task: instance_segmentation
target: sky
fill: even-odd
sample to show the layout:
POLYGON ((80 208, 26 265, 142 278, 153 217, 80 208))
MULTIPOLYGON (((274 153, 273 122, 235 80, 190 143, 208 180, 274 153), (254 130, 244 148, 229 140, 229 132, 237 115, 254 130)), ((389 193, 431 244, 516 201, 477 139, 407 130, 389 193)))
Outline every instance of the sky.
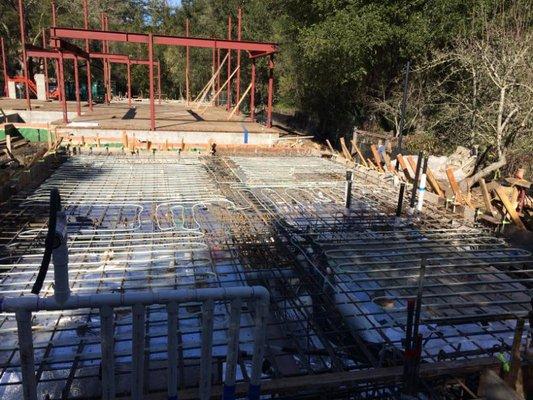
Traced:
POLYGON ((177 6, 181 5, 181 0, 167 0, 168 4, 171 6, 177 6))

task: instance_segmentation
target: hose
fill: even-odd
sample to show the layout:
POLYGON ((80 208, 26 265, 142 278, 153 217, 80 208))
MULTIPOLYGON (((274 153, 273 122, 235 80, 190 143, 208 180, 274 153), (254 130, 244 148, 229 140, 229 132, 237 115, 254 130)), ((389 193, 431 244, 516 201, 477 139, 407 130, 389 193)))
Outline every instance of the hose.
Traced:
POLYGON ((45 248, 43 257, 36 280, 32 288, 31 293, 38 295, 41 290, 47 273, 51 258, 53 249, 56 245, 55 236, 57 218, 57 214, 61 209, 61 200, 59 192, 57 188, 52 188, 50 194, 50 210, 47 235, 45 241, 45 248))

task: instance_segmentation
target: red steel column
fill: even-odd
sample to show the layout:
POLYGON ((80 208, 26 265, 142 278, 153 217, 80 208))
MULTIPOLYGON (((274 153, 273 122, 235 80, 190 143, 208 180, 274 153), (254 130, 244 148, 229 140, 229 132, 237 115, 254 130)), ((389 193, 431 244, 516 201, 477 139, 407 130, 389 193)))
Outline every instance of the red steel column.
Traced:
MULTIPOLYGON (((55 59, 55 70, 56 84, 56 88, 58 95, 58 100, 61 101, 62 99, 62 95, 60 87, 60 73, 59 60, 55 59)), ((55 1, 52 0, 51 3, 52 26, 55 27, 57 26, 57 17, 56 12, 55 1)))
MULTIPOLYGON (((189 66, 190 58, 190 51, 189 46, 186 46, 186 69, 185 73, 186 95, 186 101, 188 105, 190 101, 190 87, 189 74, 189 70, 190 64, 189 66)), ((189 20, 187 17, 185 27, 186 33, 186 37, 189 37, 189 20)))
POLYGON ((161 104, 161 72, 160 61, 157 61, 158 79, 158 102, 160 106, 161 104))
MULTIPOLYGON (((212 49, 212 76, 214 76, 217 67, 216 66, 216 49, 214 46, 212 49)), ((213 87, 215 90, 212 90, 212 94, 216 93, 216 88, 214 84, 213 87)))
POLYGON ((267 127, 272 127, 272 106, 273 98, 274 78, 273 74, 274 66, 274 62, 273 55, 270 55, 269 60, 269 66, 268 64, 269 69, 268 92, 267 118, 267 127))
MULTIPOLYGON (((108 88, 107 79, 108 75, 107 70, 108 66, 107 59, 103 59, 103 82, 105 90, 104 99, 105 104, 109 104, 110 98, 109 99, 108 88)), ((105 13, 101 12, 101 29, 105 31, 105 13)), ((102 52, 107 54, 106 41, 102 40, 102 52)))
POLYGON ((254 57, 252 60, 251 78, 251 82, 250 103, 250 118, 252 122, 255 122, 255 91, 256 69, 256 61, 254 57))
POLYGON ((5 52, 4 41, 3 37, 0 37, 0 43, 2 60, 2 64, 4 81, 4 94, 7 98, 9 96, 8 89, 8 81, 7 62, 5 52))
POLYGON ((155 131, 156 127, 155 120, 155 114, 154 91, 154 71, 153 48, 153 34, 149 33, 148 47, 149 59, 149 86, 150 108, 150 130, 155 131))
MULTIPOLYGON (((112 71, 112 63, 106 58, 108 77, 107 75, 108 91, 108 99, 109 103, 111 101, 113 96, 112 91, 111 85, 112 71)), ((109 26, 108 15, 104 13, 105 30, 107 31, 109 30, 109 26)), ((110 54, 110 45, 109 41, 106 41, 106 53, 110 54)))
MULTIPOLYGON (((50 99, 49 98, 49 86, 48 65, 48 58, 44 57, 44 66, 45 84, 46 100, 50 99)), ((42 40, 43 48, 45 49, 47 48, 46 39, 46 32, 44 28, 42 30, 42 40)))
MULTIPOLYGON (((91 75, 91 71, 90 58, 86 62, 87 86, 87 98, 90 111, 93 111, 92 90, 91 75)), ((89 29, 89 25, 88 18, 89 15, 88 10, 87 0, 83 0, 84 25, 84 29, 89 29)), ((89 39, 85 39, 85 52, 90 53, 89 39)))
POLYGON ((64 81, 64 74, 63 55, 60 51, 59 53, 59 86, 58 86, 60 94, 60 98, 62 99, 63 123, 68 123, 68 114, 65 90, 64 81))
MULTIPOLYGON (((217 72, 220 67, 221 58, 220 49, 217 49, 217 57, 216 70, 217 72)), ((218 92, 220 88, 220 72, 221 72, 220 70, 218 76, 217 74, 216 83, 216 88, 215 92, 218 92)), ((217 96, 217 97, 215 100, 215 105, 219 106, 219 96, 217 96)))
POLYGON ((28 68, 28 62, 26 54, 25 43, 26 34, 25 31, 25 26, 24 9, 23 0, 18 0, 19 12, 20 34, 21 39, 23 68, 25 81, 25 93, 27 108, 31 111, 31 103, 29 89, 29 85, 28 83, 30 79, 28 68))
POLYGON ((128 102, 128 106, 131 107, 131 65, 130 60, 128 57, 127 66, 127 88, 128 102))
MULTIPOLYGON (((240 69, 241 61, 241 52, 239 49, 237 52, 237 65, 238 69, 236 75, 236 101, 239 102, 240 100, 240 81, 241 73, 240 69)), ((239 41, 241 40, 242 20, 242 10, 239 6, 238 11, 237 34, 237 40, 239 41)), ((237 109, 236 112, 237 116, 239 113, 239 109, 237 109)))
MULTIPOLYGON (((228 49, 227 71, 227 80, 228 78, 227 87, 227 93, 226 110, 230 112, 231 106, 231 79, 229 79, 231 75, 231 50, 228 49)), ((228 16, 228 40, 231 40, 231 16, 228 16)))
POLYGON ((79 81, 78 58, 76 55, 74 58, 74 71, 75 85, 75 89, 76 107, 77 115, 81 117, 81 107, 80 98, 79 81))

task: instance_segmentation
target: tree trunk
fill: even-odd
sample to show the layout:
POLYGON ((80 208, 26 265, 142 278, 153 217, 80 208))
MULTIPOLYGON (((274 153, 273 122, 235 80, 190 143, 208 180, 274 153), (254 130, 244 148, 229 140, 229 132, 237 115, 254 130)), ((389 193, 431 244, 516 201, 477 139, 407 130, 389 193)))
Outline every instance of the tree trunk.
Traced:
POLYGON ((467 178, 467 185, 470 189, 476 182, 485 177, 491 173, 506 165, 506 156, 504 152, 500 159, 494 163, 493 163, 482 169, 471 177, 467 178))

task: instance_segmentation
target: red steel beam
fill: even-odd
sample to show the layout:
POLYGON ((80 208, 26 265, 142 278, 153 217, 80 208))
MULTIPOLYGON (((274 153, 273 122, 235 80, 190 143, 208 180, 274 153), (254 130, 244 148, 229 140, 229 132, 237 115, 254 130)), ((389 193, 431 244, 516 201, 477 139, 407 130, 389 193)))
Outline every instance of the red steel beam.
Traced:
POLYGON ((256 60, 252 58, 251 77, 251 82, 250 103, 250 117, 252 122, 255 122, 255 92, 256 70, 256 60))
POLYGON ((160 63, 159 61, 155 62, 157 63, 158 79, 158 102, 160 106, 161 104, 161 70, 160 63))
MULTIPOLYGON (((44 56, 44 62, 43 64, 44 68, 45 82, 45 86, 46 100, 50 99, 49 98, 49 86, 48 65, 48 58, 44 56)), ((46 48, 46 31, 43 27, 42 32, 42 40, 43 48, 46 48)))
MULTIPOLYGON (((190 50, 189 46, 186 46, 186 63, 185 74, 186 96, 186 101, 188 105, 189 103, 191 98, 190 93, 189 70, 190 71, 189 67, 190 57, 190 50)), ((185 22, 185 29, 186 37, 189 37, 189 18, 187 18, 185 22)))
POLYGON ((77 115, 81 117, 81 106, 80 99, 79 80, 78 57, 76 54, 74 57, 74 68, 75 88, 76 107, 77 115))
POLYGON ((155 131, 156 127, 155 122, 155 115, 154 92, 154 73, 153 50, 153 34, 149 33, 148 49, 149 61, 149 87, 150 109, 150 129, 155 131))
MULTIPOLYGON (((227 71, 228 80, 227 85, 227 89, 226 110, 229 112, 231 108, 231 71, 231 49, 228 49, 227 71)), ((231 28, 232 24, 231 17, 232 16, 228 15, 228 40, 231 40, 231 28)))
POLYGON ((127 65, 127 90, 128 102, 128 106, 131 107, 131 96, 132 98, 131 91, 131 63, 129 59, 128 58, 127 65))
POLYGON ((9 96, 8 89, 8 78, 9 80, 7 69, 7 61, 5 51, 5 46, 3 37, 0 37, 0 47, 2 59, 2 66, 4 82, 4 94, 7 98, 9 96))
POLYGON ((25 29, 25 24, 24 9, 23 0, 18 0, 19 11, 19 15, 20 33, 22 48, 23 73, 25 80, 25 85, 24 83, 26 101, 28 110, 31 110, 31 103, 29 89, 28 80, 30 79, 28 67, 28 62, 26 54, 25 45, 26 34, 25 29))
MULTIPOLYGON (((87 98, 90 111, 93 111, 92 88, 91 78, 92 79, 91 73, 91 69, 90 60, 86 60, 86 68, 87 90, 87 98)), ((84 25, 84 29, 89 29, 89 16, 87 0, 83 0, 83 5, 84 25)), ((90 53, 90 49, 89 40, 85 39, 85 49, 86 53, 90 53)))
MULTIPOLYGON (((175 36, 157 35, 153 35, 153 45, 187 46, 201 48, 213 48, 231 50, 239 50, 251 52, 265 53, 278 52, 278 45, 274 43, 230 40, 175 36)), ((104 41, 123 42, 149 44, 149 34, 123 32, 117 31, 112 31, 90 30, 59 27, 51 27, 50 32, 52 37, 57 38, 104 41)))
POLYGON ((60 51, 59 54, 59 61, 58 59, 59 67, 59 74, 58 87, 61 94, 60 96, 62 101, 63 119, 63 123, 68 123, 68 114, 66 98, 65 87, 65 83, 64 78, 65 80, 64 72, 63 55, 60 51))
MULTIPOLYGON (((236 75, 236 101, 239 102, 240 100, 240 95, 241 73, 240 69, 241 63, 241 52, 239 49, 237 52, 237 65, 238 69, 236 75)), ((242 11, 241 7, 238 8, 237 29, 237 40, 241 42, 242 30, 242 11)), ((239 109, 237 109, 236 112, 237 116, 239 113, 239 109)))
MULTIPOLYGON (((61 100, 61 93, 59 79, 59 59, 55 59, 55 71, 56 83, 58 94, 59 94, 58 99, 61 100)), ((55 2, 56 1, 52 0, 51 3, 52 27, 56 27, 57 25, 57 16, 55 2)))
POLYGON ((269 71, 268 88, 268 92, 267 115, 267 127, 270 128, 272 127, 272 109, 273 97, 274 79, 273 75, 274 65, 274 60, 273 55, 270 55, 268 65, 269 71))

